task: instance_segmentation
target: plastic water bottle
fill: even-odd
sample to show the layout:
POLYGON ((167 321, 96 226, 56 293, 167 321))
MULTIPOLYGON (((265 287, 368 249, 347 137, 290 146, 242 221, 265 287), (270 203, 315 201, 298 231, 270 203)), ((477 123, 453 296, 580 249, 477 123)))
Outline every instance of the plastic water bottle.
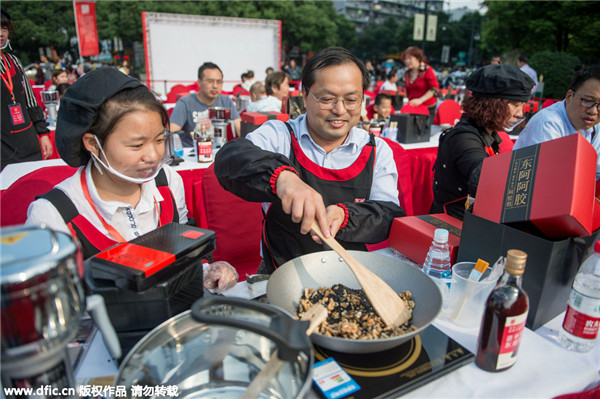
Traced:
POLYGON ((424 263, 423 266, 423 271, 430 276, 439 287, 441 291, 444 302, 448 295, 448 293, 451 283, 451 268, 450 253, 448 243, 448 230, 444 229, 436 229, 434 233, 434 239, 431 245, 424 263))
POLYGON ((184 149, 183 151, 183 146, 179 134, 173 134, 172 139, 173 137, 173 150, 174 154, 180 157, 183 157, 184 149))
POLYGON ((561 344, 568 350, 579 352, 589 352, 594 348, 598 334, 600 323, 600 241, 596 241, 593 248, 593 253, 584 261, 576 275, 570 295, 566 313, 559 336, 561 344))

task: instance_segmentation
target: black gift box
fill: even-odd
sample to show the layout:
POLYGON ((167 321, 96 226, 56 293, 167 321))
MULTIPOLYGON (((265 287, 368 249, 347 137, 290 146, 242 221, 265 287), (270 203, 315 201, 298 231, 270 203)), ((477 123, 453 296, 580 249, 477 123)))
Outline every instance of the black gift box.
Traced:
POLYGON ((85 277, 86 287, 89 293, 102 295, 109 317, 117 333, 128 331, 149 330, 173 316, 190 308, 194 301, 204 295, 202 259, 212 262, 212 252, 215 248, 216 240, 214 231, 176 223, 169 223, 128 242, 141 246, 163 251, 174 255, 174 262, 163 269, 168 269, 168 274, 162 271, 155 274, 149 287, 139 290, 137 285, 132 285, 132 278, 138 278, 137 270, 129 271, 121 265, 99 260, 98 255, 85 260, 85 277))
POLYGON ((523 288, 529 297, 530 305, 526 326, 533 330, 538 328, 566 310, 567 303, 573 281, 580 265, 593 242, 593 236, 576 237, 560 240, 547 240, 507 226, 465 212, 457 262, 466 261, 476 262, 479 258, 493 264, 510 249, 519 249, 527 253, 527 261, 522 282, 523 288))
POLYGON ((407 144, 421 142, 428 142, 430 139, 430 126, 428 120, 430 117, 429 115, 413 114, 394 114, 390 116, 389 128, 397 127, 397 135, 396 142, 407 144))
POLYGON ((85 274, 85 280, 88 288, 92 293, 101 295, 104 299, 108 315, 116 332, 144 330, 150 330, 170 318, 190 308, 193 303, 203 295, 203 275, 202 260, 200 257, 197 262, 190 265, 167 280, 159 283, 152 287, 140 292, 114 286, 107 281, 93 278, 88 268, 85 274))

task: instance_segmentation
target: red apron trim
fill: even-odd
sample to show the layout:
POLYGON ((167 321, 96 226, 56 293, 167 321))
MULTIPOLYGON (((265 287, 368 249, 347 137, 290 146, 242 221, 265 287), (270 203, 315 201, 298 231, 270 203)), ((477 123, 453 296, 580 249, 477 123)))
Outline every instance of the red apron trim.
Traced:
POLYGON ((101 251, 117 243, 117 241, 111 239, 101 232, 87 220, 83 215, 79 214, 69 222, 69 226, 72 230, 71 224, 74 224, 81 232, 86 239, 96 248, 101 251))
MULTIPOLYGON (((274 263, 274 258, 272 252, 270 248, 267 240, 266 227, 267 214, 269 210, 268 208, 264 215, 262 223, 262 239, 264 246, 263 250, 266 248, 270 255, 271 263, 275 270, 279 267, 274 263)), ((265 261, 265 258, 263 254, 263 261, 265 261)), ((266 266, 266 261, 265 264, 266 266)))
POLYGON ((301 149, 296 137, 294 133, 290 133, 291 137, 291 143, 296 157, 299 163, 308 171, 319 178, 324 180, 335 181, 344 181, 352 179, 359 175, 363 170, 369 160, 373 146, 367 145, 364 146, 359 156, 353 164, 344 169, 330 169, 321 167, 308 158, 301 149))
POLYGON ((486 146, 485 148, 487 153, 491 156, 497 155, 491 147, 486 146))
POLYGON ((174 213, 173 194, 168 186, 161 186, 157 188, 164 200, 160 202, 159 225, 160 226, 170 223, 174 221, 174 213))

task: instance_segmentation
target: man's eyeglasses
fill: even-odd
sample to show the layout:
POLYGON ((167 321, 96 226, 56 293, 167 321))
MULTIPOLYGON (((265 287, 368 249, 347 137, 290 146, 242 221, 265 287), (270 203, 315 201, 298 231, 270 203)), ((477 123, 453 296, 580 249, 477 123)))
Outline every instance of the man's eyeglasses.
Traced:
POLYGON ((580 97, 580 102, 583 107, 587 108, 591 108, 596 107, 599 112, 600 110, 600 102, 595 102, 591 100, 585 98, 580 95, 575 91, 572 91, 580 97))
POLYGON ((223 80, 207 79, 202 79, 210 85, 216 84, 217 85, 221 85, 223 84, 223 80))
POLYGON ((329 110, 335 108, 339 100, 342 102, 346 110, 354 110, 360 107, 363 100, 362 98, 353 96, 347 97, 343 99, 338 99, 337 97, 329 96, 324 96, 317 98, 311 93, 311 95, 319 105, 320 109, 329 110))

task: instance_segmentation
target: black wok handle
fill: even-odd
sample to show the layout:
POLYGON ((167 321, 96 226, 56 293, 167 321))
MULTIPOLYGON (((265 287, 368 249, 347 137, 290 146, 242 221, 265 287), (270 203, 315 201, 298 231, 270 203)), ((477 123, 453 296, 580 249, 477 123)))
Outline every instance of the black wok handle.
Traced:
POLYGON ((299 321, 294 319, 287 313, 271 305, 242 299, 219 296, 201 298, 191 306, 191 317, 198 322, 228 326, 251 331, 268 338, 277 344, 279 358, 286 361, 295 361, 300 351, 310 357, 312 348, 310 341, 306 334, 306 330, 309 325, 309 321, 299 321), (223 305, 247 309, 262 313, 270 317, 271 321, 269 327, 259 324, 224 314, 223 305))

